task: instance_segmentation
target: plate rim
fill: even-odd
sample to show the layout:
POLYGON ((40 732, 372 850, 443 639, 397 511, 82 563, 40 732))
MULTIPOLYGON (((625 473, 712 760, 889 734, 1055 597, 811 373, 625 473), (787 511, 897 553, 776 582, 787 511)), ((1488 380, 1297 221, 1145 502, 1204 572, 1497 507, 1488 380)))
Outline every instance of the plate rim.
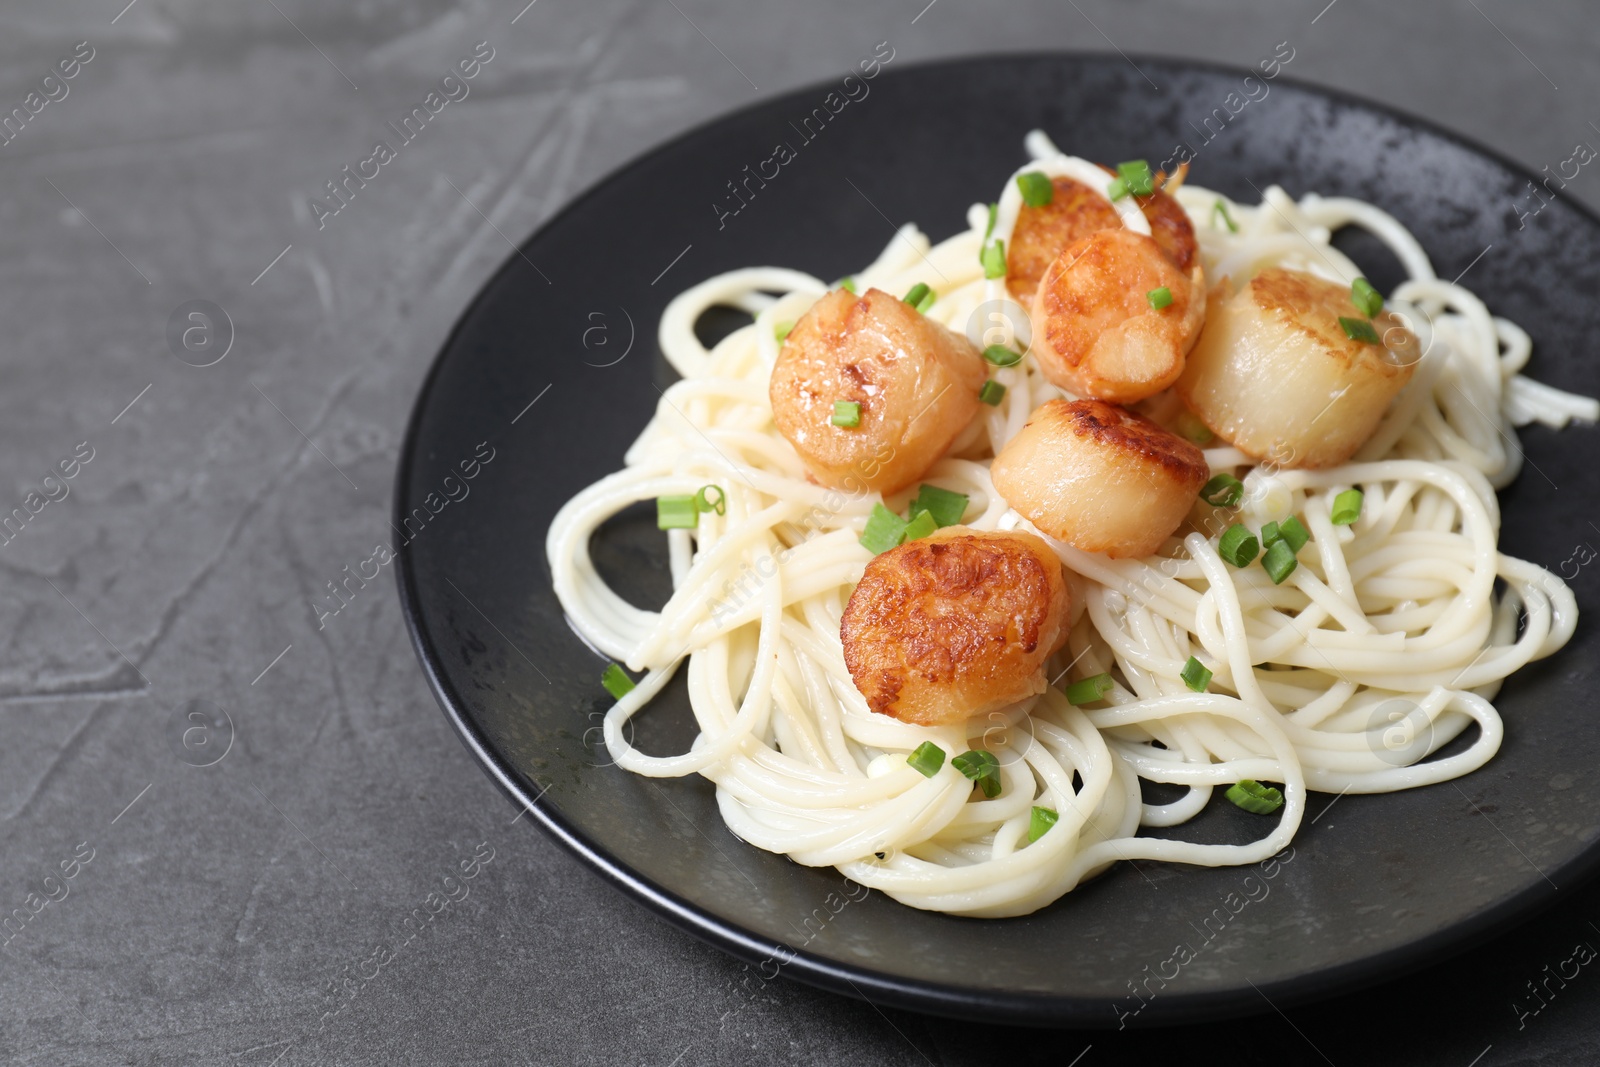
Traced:
MULTIPOLYGON (((1116 999, 1010 990, 991 990, 895 975, 839 961, 759 934, 659 885, 583 832, 559 810, 538 804, 546 789, 531 796, 518 779, 536 780, 511 766, 486 740, 443 671, 425 626, 410 545, 397 547, 396 586, 408 637, 433 697, 465 747, 496 786, 553 839, 615 890, 680 929, 750 965, 785 955, 778 973, 808 985, 868 1002, 928 1014, 945 1014, 973 1021, 1043 1028, 1111 1028, 1116 999)), ((1547 876, 1550 892, 1538 881, 1448 927, 1383 951, 1255 986, 1259 1004, 1238 989, 1175 991, 1165 994, 1163 1010, 1135 1027, 1162 1028, 1248 1016, 1344 995, 1379 977, 1385 983, 1467 952, 1569 897, 1600 869, 1599 838, 1549 874, 1561 877, 1561 886, 1547 876)), ((628 157, 549 215, 486 275, 445 336, 421 380, 405 424, 394 475, 391 520, 408 515, 406 487, 418 458, 421 422, 447 358, 493 286, 545 232, 645 162, 747 114, 810 96, 834 83, 831 79, 809 82, 703 119, 628 157)), ((906 63, 888 74, 949 70, 1017 60, 1136 65, 1140 61, 1235 77, 1257 76, 1252 67, 1156 52, 1121 53, 1098 50, 1025 49, 984 51, 906 63)), ((1383 101, 1281 73, 1275 80, 1320 98, 1372 112, 1453 143, 1531 182, 1538 177, 1524 164, 1477 139, 1383 101)), ((1569 197, 1565 203, 1600 232, 1600 213, 1569 197)))

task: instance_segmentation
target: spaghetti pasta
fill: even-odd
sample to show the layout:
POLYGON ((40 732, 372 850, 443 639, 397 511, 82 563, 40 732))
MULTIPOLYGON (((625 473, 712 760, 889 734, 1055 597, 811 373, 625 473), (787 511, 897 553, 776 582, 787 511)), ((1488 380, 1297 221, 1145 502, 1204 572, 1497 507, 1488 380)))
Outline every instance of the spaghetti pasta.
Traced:
MULTIPOLYGON (((680 375, 617 472, 584 489, 561 509, 547 536, 556 592, 573 625, 592 645, 645 677, 606 714, 603 739, 618 768, 656 778, 699 774, 713 782, 726 825, 748 844, 842 872, 911 906, 973 916, 1013 916, 1039 909, 1120 858, 1218 865, 1262 861, 1288 844, 1305 814, 1307 790, 1376 793, 1439 782, 1478 769, 1497 752, 1504 727, 1491 701, 1507 674, 1563 647, 1578 615, 1572 592, 1551 572, 1499 552, 1496 489, 1518 474, 1514 425, 1596 419, 1598 403, 1523 378, 1531 341, 1465 288, 1439 279, 1418 242, 1395 219, 1368 203, 1267 189, 1260 205, 1237 204, 1189 184, 1174 194, 1193 220, 1207 277, 1246 276, 1265 266, 1289 266, 1347 285, 1361 272, 1329 242, 1337 228, 1359 225, 1391 248, 1409 276, 1387 303, 1417 335, 1425 355, 1376 432, 1350 463, 1322 470, 1274 469, 1222 444, 1205 451, 1212 470, 1240 476, 1245 491, 1235 518, 1254 527, 1300 515, 1311 537, 1299 565, 1280 586, 1262 568, 1227 565, 1202 506, 1185 534, 1148 559, 1111 559, 1053 541, 1073 590, 1070 637, 1047 669, 1057 686, 987 717, 941 728, 911 725, 870 711, 845 667, 839 632, 843 608, 872 554, 857 541, 879 496, 862 488, 870 470, 838 489, 817 485, 774 424, 766 383, 779 350, 777 324, 796 320, 829 286, 801 272, 769 267, 732 271, 697 285, 673 300, 660 321, 660 349, 680 375), (709 483, 725 492, 726 508, 666 534, 674 592, 660 611, 641 609, 600 579, 587 546, 600 525, 633 503, 694 492, 709 483), (1138 835, 1139 828, 1180 826, 1205 807, 1214 790, 1247 779, 1281 783, 1285 806, 1258 841, 1236 846, 1138 835), (626 726, 682 667, 700 734, 687 753, 648 755, 628 742, 626 726), (925 777, 905 757, 930 739, 950 753, 980 746, 996 755, 1002 788, 991 800, 949 764, 925 777), (707 351, 692 326, 714 304, 744 309, 754 320, 707 351), (1058 686, 1106 672, 1114 682, 1096 707, 1073 706, 1058 686), (1354 524, 1333 522, 1333 499, 1350 488, 1365 494, 1354 524), (1186 789, 1172 803, 1145 804, 1140 779, 1186 789), (1213 673, 1208 692, 1192 692, 1182 674, 1192 656, 1213 673), (1037 805, 1059 813, 1055 826, 1030 841, 1030 816, 1037 805), (1476 724, 1476 738, 1428 759, 1476 724)), ((984 347, 993 329, 1025 348, 1027 313, 978 265, 990 212, 975 204, 966 230, 936 245, 908 224, 856 281, 898 294, 921 282, 938 295, 926 314, 984 347)), ((993 372, 1006 394, 978 416, 922 481, 970 497, 968 528, 1035 530, 993 490, 987 464, 1042 402, 1064 395, 1027 359, 993 372)), ((1046 175, 1099 176, 1034 132, 1025 143, 1046 175)), ((1008 235, 1021 201, 1009 180, 995 216, 994 236, 1008 235)), ((1138 233, 1150 228, 1128 198, 1121 221, 1138 233)), ((915 487, 886 501, 901 509, 915 487)))

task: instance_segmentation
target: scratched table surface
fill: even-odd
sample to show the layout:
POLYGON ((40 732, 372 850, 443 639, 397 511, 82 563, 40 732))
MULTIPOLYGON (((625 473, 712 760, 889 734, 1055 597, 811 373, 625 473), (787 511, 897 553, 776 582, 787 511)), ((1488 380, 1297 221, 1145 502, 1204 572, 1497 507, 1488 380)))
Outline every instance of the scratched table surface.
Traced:
MULTIPOLYGON (((1185 56, 1246 66, 1288 44, 1288 76, 1390 102, 1569 179, 1545 193, 1600 203, 1600 184, 1574 148, 1599 143, 1597 27, 1584 4, 1465 0, 1401 5, 1353 0, 1019 3, 999 9, 967 0, 844 2, 427 0, 8 0, 0 14, 0 361, 0 637, 0 1061, 10 1064, 923 1064, 1185 1062, 1489 1065, 1600 1061, 1600 976, 1587 966, 1600 942, 1600 887, 1583 887, 1518 931, 1432 969, 1332 1002, 1185 1030, 1067 1033, 1015 1031, 922 1017, 775 981, 676 931, 609 889, 513 811, 473 763, 434 704, 410 650, 383 552, 398 441, 415 392, 454 318, 516 242, 601 176, 680 131, 735 107, 839 74, 888 41, 898 66, 938 56, 1047 47, 1185 56)), ((697 278, 693 248, 667 277, 679 286, 697 278)), ((1507 207, 1539 226, 1534 195, 1507 207)))

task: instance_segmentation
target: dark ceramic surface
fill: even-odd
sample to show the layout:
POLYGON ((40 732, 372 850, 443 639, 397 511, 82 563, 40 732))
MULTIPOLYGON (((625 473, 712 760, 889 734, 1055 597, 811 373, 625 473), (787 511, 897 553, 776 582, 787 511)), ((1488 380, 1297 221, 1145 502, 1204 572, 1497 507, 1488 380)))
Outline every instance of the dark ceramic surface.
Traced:
MULTIPOLYGON (((542 543, 553 511, 579 488, 615 468, 672 376, 653 343, 657 317, 672 294, 720 270, 773 262, 833 278, 872 259, 900 221, 915 221, 937 241, 960 228, 967 204, 991 197, 1021 158, 1020 136, 1035 125, 1087 158, 1167 157, 1178 139, 1197 147, 1193 180, 1248 201, 1268 185, 1373 200, 1417 233, 1445 278, 1471 266, 1465 282, 1535 337, 1534 377, 1571 390, 1600 391, 1588 352, 1587 303, 1571 295, 1600 290, 1600 226, 1566 200, 1548 206, 1554 223, 1521 230, 1513 212, 1528 176, 1490 154, 1410 119, 1278 79, 1244 122, 1207 144, 1169 101, 1226 100, 1245 72, 1140 59, 1166 91, 1157 94, 1120 58, 1035 55, 892 69, 807 144, 791 128, 833 88, 821 84, 702 127, 637 161, 581 198, 512 255, 460 320, 418 399, 397 477, 397 525, 487 440, 494 457, 402 553, 401 598, 430 683, 469 748, 503 789, 603 876, 683 927, 753 962, 778 956, 785 975, 881 1003, 1001 1021, 1110 1027, 1138 1004, 1128 990, 1187 943, 1198 953, 1129 1023, 1144 1024, 1240 1014, 1331 994, 1435 960, 1549 903, 1595 866, 1600 799, 1587 774, 1600 756, 1600 734, 1588 724, 1597 639, 1586 621, 1563 654, 1520 672, 1499 698, 1508 740, 1489 767, 1462 780, 1393 796, 1346 797, 1301 833, 1266 893, 1208 938, 1204 921, 1251 871, 1127 863, 1034 916, 990 923, 916 912, 875 894, 830 916, 843 878, 746 847, 725 830, 704 780, 650 781, 612 769, 583 739, 609 701, 596 682, 603 663, 568 630, 551 589, 542 543), (784 196, 758 195, 736 215, 718 218, 727 185, 787 141, 809 160, 772 180, 784 196)), ((1525 432, 1529 469, 1503 494, 1503 550, 1556 568, 1585 537, 1597 483, 1593 430, 1525 432)), ((645 516, 608 527, 596 555, 607 576, 655 604, 667 593, 660 542, 645 516)), ((645 714, 639 740, 652 751, 681 750, 693 736, 681 682, 645 714)), ((1208 812, 1194 829, 1213 840, 1240 840, 1260 827, 1233 810, 1208 812)), ((1384 289, 1399 268, 1369 240, 1340 242, 1384 289)))

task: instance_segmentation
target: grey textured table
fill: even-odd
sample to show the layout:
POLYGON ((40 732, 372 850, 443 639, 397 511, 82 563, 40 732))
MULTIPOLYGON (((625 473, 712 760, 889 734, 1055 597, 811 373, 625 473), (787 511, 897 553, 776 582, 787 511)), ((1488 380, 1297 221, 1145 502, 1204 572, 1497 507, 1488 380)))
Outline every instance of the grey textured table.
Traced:
MULTIPOLYGON (((1595 1062, 1600 1041, 1600 980, 1586 971, 1547 992, 1537 1014, 1527 991, 1587 940, 1600 945, 1600 890, 1590 887, 1511 935, 1427 972, 1329 1004, 1186 1031, 1068 1034, 1011 1032, 885 1011, 786 982, 745 984, 749 971, 618 897, 515 814, 469 759, 430 697, 409 647, 387 569, 333 616, 315 606, 384 539, 398 436, 423 374, 455 316, 516 242, 596 178, 693 123, 842 70, 883 39, 903 62, 961 53, 1047 47, 1181 55, 1245 65, 1290 41, 1289 76, 1387 101, 1492 145, 1538 170, 1594 139, 1597 28, 1584 4, 1475 0, 1406 4, 1327 0, 979 5, 968 0, 884 4, 470 0, 457 6, 414 0, 217 0, 10 0, 0 12, 0 117, 24 109, 0 130, 3 360, 0 513, 25 508, 0 545, 0 858, 0 943, 0 1061, 23 1064, 598 1063, 1112 1063, 1223 1052, 1231 1062, 1482 1064, 1595 1062), (482 41, 475 78, 450 84, 436 118, 333 212, 327 185, 372 156, 372 145, 482 41), (456 899, 393 958, 375 960, 374 947, 448 884, 456 899)), ((1562 194, 1596 204, 1600 183, 1586 170, 1562 194)))

